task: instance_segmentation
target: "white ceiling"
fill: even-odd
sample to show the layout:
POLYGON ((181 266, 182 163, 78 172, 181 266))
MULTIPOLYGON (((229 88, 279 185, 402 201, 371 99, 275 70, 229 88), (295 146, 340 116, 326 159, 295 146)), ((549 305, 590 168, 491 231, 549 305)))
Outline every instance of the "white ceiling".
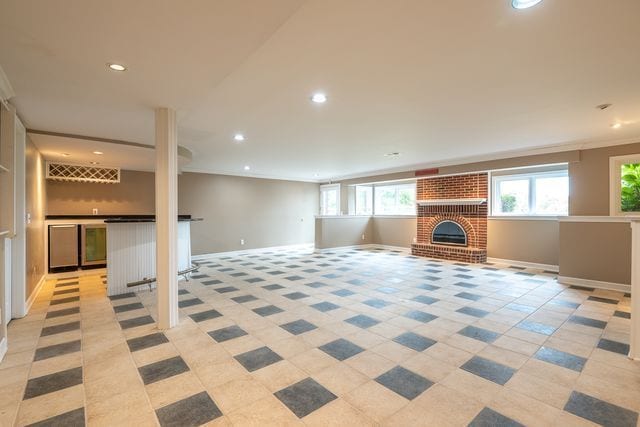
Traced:
POLYGON ((183 169, 218 173, 312 180, 413 167, 561 145, 598 141, 629 140, 640 137, 640 25, 639 0, 546 0, 530 10, 514 10, 508 0, 458 1, 424 0, 269 0, 186 1, 154 0, 68 0, 64 2, 29 0, 0 0, 0 62, 16 92, 14 103, 29 128, 154 144, 153 107, 168 106, 178 110, 180 144, 193 151, 195 160, 183 169), (308 101, 315 90, 325 90, 330 100, 322 106, 308 101), (125 63, 130 70, 114 74, 104 66, 109 61, 125 63), (247 140, 239 144, 231 138, 235 132, 245 132, 247 140), (615 131, 609 127, 615 120, 628 123, 615 131), (595 105, 611 102, 613 107, 600 112, 595 105), (383 154, 396 151, 402 153, 393 159, 383 154))

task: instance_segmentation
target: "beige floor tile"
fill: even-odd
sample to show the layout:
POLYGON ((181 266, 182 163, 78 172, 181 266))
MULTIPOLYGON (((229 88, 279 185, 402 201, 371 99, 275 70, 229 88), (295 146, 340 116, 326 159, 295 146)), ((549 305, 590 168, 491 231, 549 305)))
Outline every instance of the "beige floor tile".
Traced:
POLYGON ((416 351, 395 342, 391 341, 387 341, 372 348, 371 347, 371 351, 376 353, 384 357, 397 363, 401 363, 401 362, 410 358, 416 355, 418 353, 416 351))
POLYGON ((312 347, 318 347, 335 340, 340 336, 332 332, 323 328, 319 328, 305 333, 299 336, 312 347))
POLYGON ((539 345, 531 343, 507 336, 503 335, 493 342, 493 345, 499 347, 519 353, 529 356, 531 356, 537 352, 540 347, 539 345))
POLYGON ((453 365, 460 366, 474 356, 472 353, 451 346, 444 343, 438 342, 424 351, 425 354, 453 365))
POLYGON ((563 409, 569 398, 572 390, 561 385, 522 372, 518 372, 504 385, 530 397, 541 401, 556 408, 563 409))
POLYGON ((295 365, 309 374, 312 375, 322 370, 339 362, 332 357, 318 349, 312 349, 293 357, 294 358, 288 359, 295 365))
POLYGON ((501 391, 503 387, 495 383, 468 372, 461 369, 457 369, 440 382, 442 385, 466 395, 471 398, 479 401, 485 404, 485 405, 492 401, 495 396, 501 391))
POLYGON ((56 392, 50 393, 30 399, 21 402, 17 420, 18 425, 28 425, 84 406, 84 392, 83 385, 77 385, 56 392))
POLYGON ((457 367, 424 353, 418 353, 418 354, 404 361, 400 365, 434 382, 440 381, 457 369, 457 367))
POLYGON ((221 363, 200 366, 194 369, 194 371, 208 391, 214 387, 219 386, 233 380, 249 378, 249 373, 236 361, 232 359, 221 363))
POLYGON ((374 381, 370 381, 350 392, 343 397, 349 404, 377 422, 379 422, 388 417, 407 405, 409 401, 392 391, 374 381))
POLYGON ((349 392, 363 384, 369 381, 369 378, 355 369, 343 363, 338 363, 319 372, 313 375, 313 378, 337 396, 341 396, 349 392))
POLYGON ((458 334, 454 334, 444 341, 444 344, 451 346, 470 353, 478 353, 488 345, 487 343, 474 339, 458 334))
POLYGON ((305 352, 311 349, 312 347, 309 343, 298 337, 292 337, 274 342, 269 344, 269 348, 270 348, 275 352, 285 359, 289 359, 297 355, 305 352))
POLYGON ((254 402, 249 406, 240 408, 228 414, 229 421, 235 426, 253 426, 257 427, 268 426, 300 426, 304 424, 287 408, 274 396, 269 396, 254 402))
POLYGON ((293 364, 286 360, 282 360, 282 361, 275 363, 251 373, 252 376, 273 392, 278 391, 290 385, 298 382, 308 377, 308 374, 304 371, 298 368, 293 364))
POLYGON ((575 386, 576 390, 589 395, 625 408, 630 409, 636 412, 640 412, 640 382, 637 381, 633 384, 626 387, 622 386, 618 383, 610 382, 592 376, 584 373, 578 379, 575 386))
POLYGON ((350 358, 343 362, 362 373, 368 377, 373 379, 393 368, 397 364, 380 355, 369 350, 366 351, 362 352, 357 355, 350 358))
POLYGON ((31 366, 30 378, 34 378, 72 368, 82 366, 82 352, 75 352, 69 354, 46 359, 34 362, 31 366))
POLYGON ((478 355, 510 367, 516 369, 518 369, 526 363, 529 358, 525 355, 502 348, 489 345, 479 352, 478 355))
POLYGON ((237 409, 251 406, 256 401, 263 399, 272 395, 270 391, 258 381, 250 377, 233 380, 221 385, 212 387, 208 390, 219 407, 225 413, 229 413, 237 409))
POLYGON ((510 388, 504 388, 497 397, 488 406, 501 414, 528 426, 552 426, 562 410, 558 409, 522 394, 510 388))
POLYGON ((198 377, 192 372, 187 372, 150 384, 146 386, 146 392, 149 397, 150 402, 153 408, 156 409, 167 405, 198 393, 204 391, 204 388, 198 377))
POLYGON ((308 426, 327 427, 356 426, 375 426, 377 423, 342 399, 336 399, 303 418, 304 424, 308 426))
POLYGON ((145 393, 137 390, 132 390, 127 392, 115 395, 105 399, 88 401, 85 410, 85 416, 87 420, 87 425, 92 426, 106 427, 113 426, 126 426, 145 427, 157 426, 157 419, 145 393))
POLYGON ((225 349, 227 351, 233 356, 247 352, 264 346, 264 343, 263 343, 254 337, 250 335, 246 335, 238 338, 233 339, 220 343, 225 349))

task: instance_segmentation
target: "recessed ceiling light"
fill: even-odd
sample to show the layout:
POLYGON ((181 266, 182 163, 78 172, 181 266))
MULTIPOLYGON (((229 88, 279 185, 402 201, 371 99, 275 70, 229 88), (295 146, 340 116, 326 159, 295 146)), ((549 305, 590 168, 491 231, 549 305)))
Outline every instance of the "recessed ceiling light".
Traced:
POLYGON ((513 8, 518 9, 526 9, 536 5, 542 1, 543 0, 512 0, 512 4, 513 8))
POLYGON ((233 136, 234 140, 240 142, 245 140, 245 138, 243 134, 238 133, 233 136))
POLYGON ((250 166, 246 165, 245 167, 244 165, 244 170, 247 171, 251 170, 250 169, 250 166))
POLYGON ((615 123, 611 125, 611 128, 615 129, 619 129, 622 125, 622 123, 618 123, 620 122, 616 123, 615 123))
POLYGON ((107 63, 108 68, 111 70, 119 72, 122 72, 127 70, 126 66, 116 63, 107 63))
POLYGON ((97 165, 100 163, 98 162, 93 161, 89 163, 93 164, 91 165, 97 165))
POLYGON ((71 155, 68 153, 62 153, 60 154, 64 157, 68 157, 71 155))
POLYGON ((400 155, 400 153, 398 152, 392 152, 384 154, 385 157, 396 157, 400 155))
POLYGON ((99 155, 103 155, 104 153, 100 151, 93 151, 93 154, 99 155))
POLYGON ((327 97, 326 94, 319 92, 312 94, 311 100, 315 103, 324 103, 327 101, 327 97))
POLYGON ((318 178, 316 177, 319 177, 319 175, 320 174, 316 173, 315 172, 314 177, 318 178))

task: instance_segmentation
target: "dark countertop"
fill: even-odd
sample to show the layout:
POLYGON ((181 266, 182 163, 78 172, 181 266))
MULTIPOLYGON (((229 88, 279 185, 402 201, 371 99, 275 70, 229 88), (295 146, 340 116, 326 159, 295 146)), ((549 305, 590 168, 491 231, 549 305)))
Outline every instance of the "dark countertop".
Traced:
MULTIPOLYGON (((75 220, 98 219, 105 220, 105 223, 120 223, 143 222, 155 222, 155 215, 47 215, 45 220, 75 220)), ((191 215, 178 215, 178 221, 199 221, 203 218, 192 218, 191 215)))

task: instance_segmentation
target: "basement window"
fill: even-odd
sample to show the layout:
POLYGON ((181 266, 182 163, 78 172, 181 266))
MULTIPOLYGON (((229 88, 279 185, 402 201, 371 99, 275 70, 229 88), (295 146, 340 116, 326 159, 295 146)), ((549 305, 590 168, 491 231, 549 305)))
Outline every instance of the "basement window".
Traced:
POLYGON ((332 216, 333 215, 339 215, 340 211, 340 184, 329 184, 325 185, 320 185, 320 215, 332 216))
POLYGON ((620 216, 631 215, 636 216, 640 214, 640 154, 635 155, 610 157, 610 216, 620 216))
POLYGON ((376 185, 374 188, 374 197, 375 215, 416 215, 416 182, 407 183, 407 182, 402 183, 382 185, 376 185))
POLYGON ((564 164, 560 169, 543 168, 543 170, 514 172, 492 176, 492 216, 568 216, 569 181, 567 168, 564 164))
POLYGON ((355 215, 373 215, 373 185, 355 185, 355 215))

